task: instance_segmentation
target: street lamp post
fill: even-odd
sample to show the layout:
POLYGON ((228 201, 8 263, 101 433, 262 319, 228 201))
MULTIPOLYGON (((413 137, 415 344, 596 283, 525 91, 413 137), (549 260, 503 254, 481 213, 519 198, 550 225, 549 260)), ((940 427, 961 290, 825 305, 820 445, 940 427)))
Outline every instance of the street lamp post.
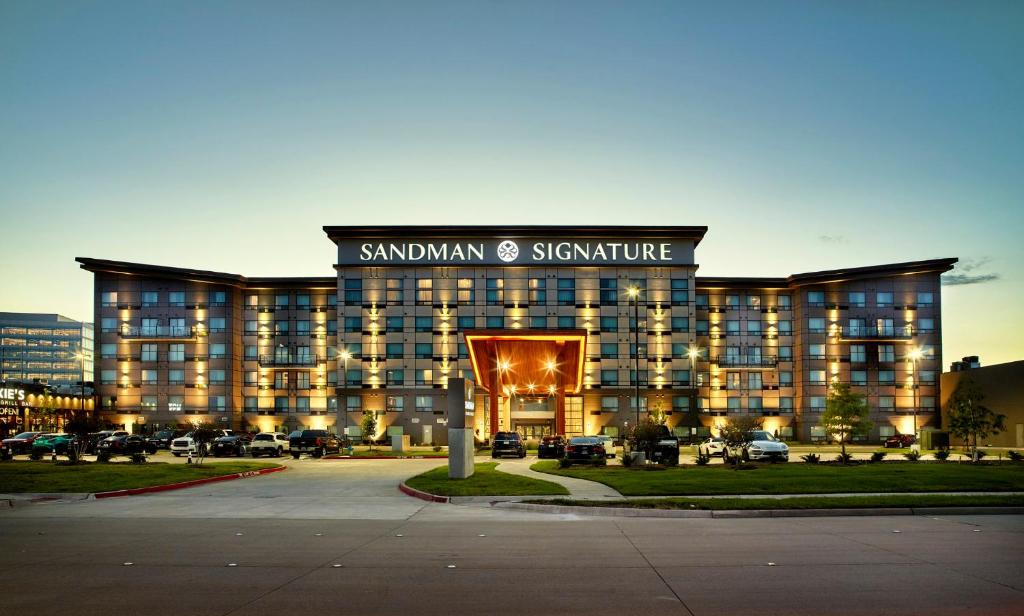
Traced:
POLYGON ((922 356, 922 352, 920 348, 915 348, 910 351, 908 355, 912 362, 913 368, 912 377, 913 399, 913 426, 915 442, 911 445, 913 450, 920 451, 920 441, 918 433, 918 362, 922 356))
POLYGON ((341 406, 343 417, 343 436, 347 437, 347 417, 348 411, 347 404, 348 398, 347 394, 348 370, 348 361, 351 357, 351 353, 346 349, 341 352, 341 357, 344 363, 342 384, 343 386, 342 391, 345 392, 343 401, 341 401, 340 408, 341 406))
POLYGON ((635 391, 634 402, 636 410, 636 425, 639 426, 640 420, 640 401, 639 356, 639 307, 640 289, 636 286, 630 286, 627 290, 629 297, 633 300, 634 304, 634 361, 635 375, 634 379, 635 387, 635 391))

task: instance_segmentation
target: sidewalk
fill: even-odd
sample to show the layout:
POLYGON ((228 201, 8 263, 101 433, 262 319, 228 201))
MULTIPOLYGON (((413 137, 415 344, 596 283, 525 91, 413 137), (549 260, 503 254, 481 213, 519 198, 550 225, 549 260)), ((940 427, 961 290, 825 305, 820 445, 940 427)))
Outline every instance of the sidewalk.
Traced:
POLYGON ((526 459, 502 460, 495 469, 502 472, 559 484, 569 490, 570 496, 561 498, 570 498, 582 500, 622 500, 624 497, 614 489, 598 482, 537 472, 530 469, 530 465, 537 460, 526 457, 526 459))

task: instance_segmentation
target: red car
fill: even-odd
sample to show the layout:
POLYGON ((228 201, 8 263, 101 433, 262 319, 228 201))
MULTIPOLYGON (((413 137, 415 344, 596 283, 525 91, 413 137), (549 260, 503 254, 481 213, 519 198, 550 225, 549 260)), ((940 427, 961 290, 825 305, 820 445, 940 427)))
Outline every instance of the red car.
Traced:
POLYGON ((914 435, 897 433, 887 438, 884 443, 884 447, 889 448, 905 448, 910 446, 916 442, 914 435))
POLYGON ((8 449, 11 455, 23 454, 27 454, 31 453, 32 447, 35 440, 40 436, 48 433, 42 432, 22 432, 9 439, 4 439, 3 443, 8 449))

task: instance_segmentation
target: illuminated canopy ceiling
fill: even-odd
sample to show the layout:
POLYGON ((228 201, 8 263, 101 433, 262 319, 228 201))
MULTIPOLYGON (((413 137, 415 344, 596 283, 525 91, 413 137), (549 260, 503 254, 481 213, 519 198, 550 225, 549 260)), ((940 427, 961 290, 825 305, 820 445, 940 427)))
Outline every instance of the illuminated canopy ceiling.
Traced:
POLYGON ((565 393, 578 393, 582 389, 585 357, 586 330, 548 330, 529 334, 521 330, 495 330, 470 330, 464 334, 476 381, 479 386, 489 390, 496 377, 500 395, 505 395, 513 390, 520 395, 538 394, 543 395, 562 388, 565 393))

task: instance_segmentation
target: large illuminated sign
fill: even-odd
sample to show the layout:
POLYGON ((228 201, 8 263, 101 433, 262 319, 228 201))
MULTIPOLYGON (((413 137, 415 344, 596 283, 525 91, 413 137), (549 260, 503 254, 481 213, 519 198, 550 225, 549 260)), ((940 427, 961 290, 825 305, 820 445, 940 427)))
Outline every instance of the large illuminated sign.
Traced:
POLYGON ((15 414, 23 405, 26 398, 26 393, 24 389, 10 388, 0 388, 0 415, 15 414))
POLYGON ((606 239, 566 238, 562 239, 518 237, 514 238, 468 238, 463 240, 435 239, 356 239, 339 241, 339 265, 443 265, 447 264, 536 265, 684 265, 693 263, 693 241, 688 239, 663 238, 645 239, 616 238, 606 239))

